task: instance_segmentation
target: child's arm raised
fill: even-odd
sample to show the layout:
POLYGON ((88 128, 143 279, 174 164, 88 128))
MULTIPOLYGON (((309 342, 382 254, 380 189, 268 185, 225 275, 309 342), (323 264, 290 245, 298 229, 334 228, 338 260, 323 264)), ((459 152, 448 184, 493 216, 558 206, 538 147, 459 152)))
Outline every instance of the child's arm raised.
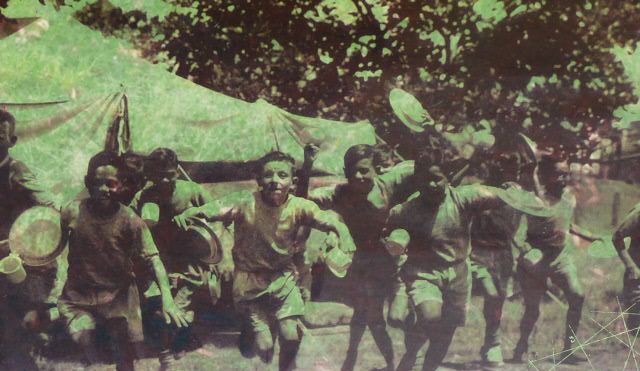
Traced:
POLYGON ((340 244, 340 249, 346 253, 353 253, 356 249, 355 244, 346 225, 339 220, 335 215, 330 212, 321 210, 314 202, 308 202, 309 206, 305 209, 307 216, 307 225, 324 232, 330 233, 334 233, 338 236, 340 244))
POLYGON ((235 217, 239 211, 237 207, 222 207, 218 201, 213 201, 199 207, 190 208, 173 218, 175 224, 182 229, 186 229, 188 225, 188 220, 195 217, 200 218, 204 218, 210 221, 222 221, 226 224, 234 220, 235 217))

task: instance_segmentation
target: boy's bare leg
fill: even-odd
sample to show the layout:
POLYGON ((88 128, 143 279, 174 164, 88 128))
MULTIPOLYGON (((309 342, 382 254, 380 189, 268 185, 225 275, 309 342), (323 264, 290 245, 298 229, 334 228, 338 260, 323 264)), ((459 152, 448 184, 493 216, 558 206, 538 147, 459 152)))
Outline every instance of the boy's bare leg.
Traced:
POLYGON ((358 347, 364 333, 366 326, 368 326, 375 341, 387 364, 388 369, 394 369, 394 354, 391 339, 387 331, 383 313, 384 299, 383 295, 378 296, 368 295, 354 303, 354 313, 351 321, 350 328, 349 349, 348 347, 347 356, 342 366, 342 370, 352 370, 355 366, 358 353, 358 347))
POLYGON ((584 299, 584 293, 577 274, 577 270, 572 267, 576 266, 570 265, 567 269, 560 272, 552 277, 552 282, 562 289, 563 292, 568 303, 568 309, 566 317, 566 325, 564 346, 564 350, 568 350, 577 345, 572 341, 577 335, 584 299))
MULTIPOLYGON (((497 347, 499 348, 501 344, 500 325, 505 298, 503 294, 499 291, 491 277, 485 277, 480 282, 483 289, 484 299, 483 313, 485 321, 485 332, 484 343, 481 349, 481 354, 484 361, 494 361, 488 358, 490 349, 497 347)), ((500 353, 500 360, 497 362, 502 362, 501 350, 500 353)))
POLYGON ((266 363, 271 363, 273 356, 274 348, 273 337, 271 332, 268 327, 255 332, 255 346, 256 352, 262 361, 266 363))
MULTIPOLYGON (((388 322, 389 325, 396 328, 405 328, 409 321, 410 316, 409 303, 409 298, 405 292, 400 291, 396 290, 392 299, 389 305, 388 322)), ((401 289, 404 291, 404 287, 401 289)))
POLYGON ((430 342, 426 353, 422 370, 436 370, 446 355, 454 334, 455 330, 458 326, 449 324, 443 321, 442 314, 442 302, 432 300, 428 300, 418 304, 416 309, 418 313, 418 319, 429 335, 430 342))
POLYGON ((289 317, 279 321, 279 339, 280 343, 279 364, 279 370, 283 371, 295 368, 295 360, 298 352, 302 337, 300 331, 297 317, 289 317))
POLYGON ((406 351, 400 360, 397 370, 400 371, 408 371, 413 368, 417 360, 418 352, 428 339, 428 334, 426 329, 416 325, 415 328, 405 328, 405 339, 404 339, 406 351))
POLYGON ((384 295, 371 297, 369 301, 370 305, 367 312, 367 323, 376 344, 383 356, 387 365, 387 370, 393 370, 395 366, 394 353, 391 339, 387 331, 385 322, 383 309, 384 303, 384 295))
POLYGON ((354 313, 350 324, 349 343, 346 357, 341 369, 343 371, 349 371, 354 369, 358 354, 358 348, 365 330, 366 329, 365 314, 361 309, 354 308, 354 313))
POLYGON ((71 334, 72 340, 81 347, 86 360, 90 364, 96 364, 99 360, 97 349, 95 341, 95 330, 83 330, 71 334))
POLYGON ((519 362, 523 361, 522 357, 528 350, 528 346, 529 338, 538 319, 540 314, 540 305, 546 289, 544 282, 530 275, 528 275, 521 279, 522 294, 524 301, 524 313, 520 323, 520 337, 514 350, 513 361, 519 362))
POLYGON ((433 333, 430 337, 430 342, 425 357, 422 370, 425 371, 435 371, 439 367, 446 355, 453 338, 457 326, 445 323, 441 323, 437 325, 431 326, 429 331, 433 333))
POLYGON ((99 360, 98 353, 95 341, 96 341, 95 332, 96 325, 95 320, 91 314, 84 312, 76 314, 69 324, 69 333, 73 341, 80 346, 84 354, 86 361, 91 364, 96 364, 99 360))
POLYGON ((136 357, 136 348, 133 343, 131 343, 129 339, 126 319, 120 318, 112 319, 107 322, 107 330, 112 340, 115 344, 115 348, 116 352, 115 356, 116 360, 116 371, 134 371, 134 361, 136 357))

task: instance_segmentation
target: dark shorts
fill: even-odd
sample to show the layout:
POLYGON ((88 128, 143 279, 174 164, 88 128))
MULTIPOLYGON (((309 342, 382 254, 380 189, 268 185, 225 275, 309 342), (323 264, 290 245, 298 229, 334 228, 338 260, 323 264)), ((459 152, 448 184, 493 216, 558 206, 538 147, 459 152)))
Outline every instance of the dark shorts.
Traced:
POLYGON ((561 252, 556 258, 550 261, 543 260, 532 269, 525 268, 523 264, 519 264, 518 269, 519 281, 523 292, 525 296, 542 296, 547 289, 547 279, 554 281, 560 279, 568 281, 577 281, 578 271, 573 259, 572 250, 566 248, 565 251, 561 252))
POLYGON ((397 273, 398 269, 397 264, 384 248, 375 250, 358 250, 354 255, 352 263, 347 274, 345 283, 349 286, 349 292, 353 295, 365 295, 371 297, 379 297, 386 298, 397 285, 397 273))
POLYGON ((510 248, 476 248, 472 250, 471 261, 471 271, 473 280, 491 280, 497 289, 499 294, 505 296, 510 282, 513 276, 513 266, 514 260, 510 248))
POLYGON ((272 285, 278 288, 271 290, 267 293, 251 300, 240 300, 236 302, 236 307, 245 314, 254 332, 268 331, 272 320, 281 320, 294 317, 302 317, 305 312, 305 304, 300 289, 294 280, 286 280, 284 285, 272 285))
POLYGON ((415 307, 426 301, 434 301, 442 304, 442 308, 441 312, 444 320, 452 324, 458 326, 463 326, 466 321, 466 314, 470 299, 471 292, 470 288, 471 284, 471 276, 468 259, 467 261, 444 267, 440 266, 422 267, 417 267, 406 264, 402 272, 402 276, 407 287, 407 291, 415 307))
POLYGON ((89 330, 95 330, 97 323, 113 319, 123 319, 127 322, 128 337, 130 342, 140 342, 144 340, 143 332, 142 319, 138 290, 135 284, 131 284, 128 289, 121 290, 111 302, 105 304, 87 305, 76 304, 68 300, 63 293, 58 302, 58 307, 61 315, 66 322, 68 332, 72 335, 79 332, 89 330))

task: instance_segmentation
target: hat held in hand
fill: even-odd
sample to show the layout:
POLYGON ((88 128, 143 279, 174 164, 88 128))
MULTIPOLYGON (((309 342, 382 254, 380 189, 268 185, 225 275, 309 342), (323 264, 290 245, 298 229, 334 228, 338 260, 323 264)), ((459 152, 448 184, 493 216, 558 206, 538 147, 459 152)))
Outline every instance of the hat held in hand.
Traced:
POLYGON ((189 218, 189 224, 186 230, 181 232, 178 238, 177 246, 188 246, 189 254, 197 258, 201 261, 208 264, 218 264, 222 258, 222 253, 221 244, 216 234, 206 221, 198 218, 189 218))

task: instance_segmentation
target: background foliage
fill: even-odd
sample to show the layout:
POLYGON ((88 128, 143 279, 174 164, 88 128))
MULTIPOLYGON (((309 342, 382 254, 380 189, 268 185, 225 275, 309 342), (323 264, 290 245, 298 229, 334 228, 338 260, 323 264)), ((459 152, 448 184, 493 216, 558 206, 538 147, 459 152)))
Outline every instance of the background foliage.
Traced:
POLYGON ((145 58, 164 64, 178 75, 225 94, 251 101, 262 98, 287 110, 306 115, 345 120, 370 119, 382 137, 394 144, 400 144, 400 151, 411 157, 413 139, 394 116, 388 103, 388 91, 397 86, 415 94, 436 120, 458 130, 466 125, 482 126, 491 125, 500 139, 509 139, 516 131, 524 131, 541 144, 578 159, 585 159, 602 137, 610 135, 615 109, 638 101, 632 85, 611 48, 623 51, 633 50, 640 34, 640 3, 633 1, 603 0, 481 0, 435 1, 345 0, 300 0, 296 1, 216 0, 207 1, 175 0, 56 0, 57 6, 74 8, 78 19, 87 25, 133 42, 145 58))

